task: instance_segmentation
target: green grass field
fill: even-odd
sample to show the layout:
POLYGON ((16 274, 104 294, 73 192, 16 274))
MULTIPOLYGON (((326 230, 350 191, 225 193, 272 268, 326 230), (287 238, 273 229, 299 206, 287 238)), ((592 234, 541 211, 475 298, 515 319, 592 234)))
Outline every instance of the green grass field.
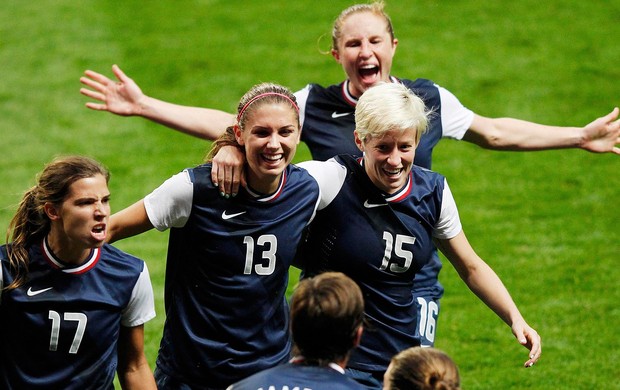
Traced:
MULTIPOLYGON (((0 227, 5 230, 23 191, 34 183, 34 174, 58 154, 85 154, 99 159, 112 170, 113 210, 119 210, 139 199, 177 171, 200 162, 209 144, 137 118, 123 118, 84 109, 85 98, 79 94, 79 78, 87 67, 111 76, 110 66, 116 62, 150 95, 178 103, 233 110, 240 96, 254 83, 272 80, 297 90, 312 81, 325 85, 340 82, 344 73, 330 57, 319 52, 327 50, 332 21, 350 0, 279 1, 166 0, 157 2, 44 0, 33 2, 5 0, 0 8, 0 132, 0 227)), ((509 329, 468 290, 447 262, 440 276, 446 288, 436 345, 450 354, 460 366, 464 389, 620 389, 620 311, 618 210, 620 157, 572 150, 525 153, 502 153, 486 151, 463 142, 443 141, 435 152, 433 168, 447 176, 458 203, 465 230, 476 251, 498 272, 528 321, 544 337, 543 357, 533 369, 522 369, 527 353, 514 339, 509 329)), ((427 77, 454 92, 465 105, 484 116, 510 116, 550 124, 582 126, 618 106, 620 0, 566 1, 388 1, 387 10, 392 16, 399 42, 393 74, 405 78, 427 77)), ((162 302, 167 233, 151 232, 116 244, 148 262, 157 298, 158 318, 147 324, 146 347, 149 361, 154 365, 164 317, 162 302)), ((309 159, 306 148, 301 147, 296 160, 309 159)))

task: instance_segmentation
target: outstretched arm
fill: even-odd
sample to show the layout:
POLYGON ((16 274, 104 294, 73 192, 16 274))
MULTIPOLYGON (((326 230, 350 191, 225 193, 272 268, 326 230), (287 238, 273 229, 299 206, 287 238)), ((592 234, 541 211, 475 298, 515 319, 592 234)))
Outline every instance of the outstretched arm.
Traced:
POLYGON ((524 367, 530 367, 538 360, 541 354, 541 339, 537 332, 527 324, 507 290, 497 275, 475 252, 469 243, 462 229, 458 236, 445 240, 437 240, 437 246, 453 265, 461 278, 475 294, 507 324, 511 327, 512 332, 519 342, 530 351, 529 358, 525 363, 524 367))
POLYGON ((101 74, 90 70, 85 71, 85 76, 80 78, 80 82, 90 88, 81 88, 80 93, 101 103, 88 102, 85 106, 91 109, 101 111, 106 111, 123 116, 139 116, 190 135, 204 139, 213 140, 223 133, 227 127, 234 123, 234 115, 218 110, 178 105, 162 101, 145 95, 137 84, 122 71, 117 65, 113 65, 112 70, 117 80, 116 82, 101 74))
POLYGON ((522 120, 510 118, 487 118, 476 114, 469 129, 462 139, 476 144, 484 148, 499 150, 528 151, 568 148, 579 148, 596 153, 612 153, 620 155, 620 129, 619 110, 617 107, 608 114, 595 120, 583 127, 563 127, 542 125, 522 120))

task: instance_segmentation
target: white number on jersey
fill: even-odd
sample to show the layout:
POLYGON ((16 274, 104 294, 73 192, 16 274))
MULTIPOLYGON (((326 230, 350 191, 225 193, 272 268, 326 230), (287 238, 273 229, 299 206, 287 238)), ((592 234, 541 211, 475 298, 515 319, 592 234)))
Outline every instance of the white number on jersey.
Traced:
MULTIPOLYGON (((274 235, 268 234, 270 235, 261 235, 257 240, 256 245, 260 246, 264 248, 261 254, 261 259, 254 266, 254 271, 259 275, 270 275, 274 272, 276 263, 277 243, 277 237, 274 235), (264 265, 264 260, 267 260, 267 265, 264 265)), ((254 239, 250 236, 244 236, 244 243, 246 246, 246 256, 245 261, 244 274, 251 274, 254 261, 255 246, 254 239)))
POLYGON ((406 244, 414 244, 416 239, 415 237, 407 236, 398 234, 397 233, 395 243, 393 235, 389 232, 385 231, 383 235, 386 245, 380 270, 385 270, 389 268, 390 271, 396 273, 402 273, 407 271, 411 266, 413 259, 413 253, 403 247, 406 244), (398 257, 402 265, 396 262, 397 259, 393 259, 393 257, 398 257))
MULTIPOLYGON (((66 312, 68 313, 64 313, 64 321, 74 321, 78 323, 76 331, 69 352, 71 354, 77 354, 79 348, 84 334, 87 323, 87 316, 82 313, 66 312)), ((49 350, 52 351, 57 351, 58 346, 61 322, 61 315, 57 312, 50 309, 48 318, 52 321, 49 350)))
MULTIPOLYGON (((424 298, 418 296, 417 301, 420 305, 419 320, 419 329, 420 335, 424 340, 424 338, 429 341, 431 346, 433 345, 435 336, 436 324, 436 320, 438 313, 438 304, 434 301, 427 302, 424 298)), ((422 345, 425 345, 425 341, 421 339, 422 345)))

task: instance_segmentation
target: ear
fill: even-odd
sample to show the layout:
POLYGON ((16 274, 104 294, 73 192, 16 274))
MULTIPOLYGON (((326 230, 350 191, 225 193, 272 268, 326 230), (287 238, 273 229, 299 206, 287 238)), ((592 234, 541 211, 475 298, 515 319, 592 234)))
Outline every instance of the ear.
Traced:
POLYGON ((354 131, 355 143, 360 151, 364 152, 364 146, 363 142, 359 137, 357 130, 354 131))
POLYGON ((357 329, 355 337, 354 344, 355 347, 359 346, 363 332, 363 327, 361 324, 360 327, 357 329))
POLYGON ((239 145, 244 146, 244 141, 241 132, 241 130, 238 124, 235 124, 233 127, 234 135, 236 140, 239 145))
POLYGON ((53 221, 56 220, 60 219, 59 211, 57 207, 51 203, 47 202, 44 205, 44 211, 48 218, 53 221))
POLYGON ((331 54, 336 61, 339 62, 340 62, 340 57, 339 52, 335 49, 331 49, 331 54))

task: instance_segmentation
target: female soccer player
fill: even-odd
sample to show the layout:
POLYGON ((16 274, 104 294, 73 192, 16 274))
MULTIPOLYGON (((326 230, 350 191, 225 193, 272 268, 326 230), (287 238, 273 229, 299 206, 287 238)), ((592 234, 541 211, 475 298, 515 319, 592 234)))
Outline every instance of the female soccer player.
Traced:
MULTIPOLYGON (((347 78, 342 83, 325 88, 318 84, 309 84, 295 94, 299 103, 302 128, 302 140, 307 143, 314 159, 323 160, 344 153, 361 156, 355 142, 353 132, 355 128, 353 113, 358 99, 364 91, 380 82, 401 83, 423 98, 427 107, 435 112, 416 150, 415 164, 430 169, 433 148, 443 138, 461 139, 489 149, 526 151, 565 148, 579 148, 592 152, 608 152, 620 154, 620 125, 618 108, 583 127, 569 127, 547 126, 511 118, 489 118, 475 113, 463 106, 451 92, 426 79, 401 79, 392 75, 391 70, 398 43, 389 17, 384 10, 384 3, 380 1, 369 4, 356 4, 342 11, 333 25, 331 54, 345 72, 347 78)), ((208 139, 215 139, 228 126, 234 122, 234 115, 216 110, 172 104, 144 95, 139 87, 115 65, 112 70, 119 83, 89 69, 80 80, 87 88, 82 88, 81 93, 101 103, 86 103, 90 109, 107 111, 120 115, 138 115, 189 134, 208 139)), ((439 302, 444 290, 435 277, 443 265, 435 253, 434 260, 417 277, 415 294, 425 300, 420 305, 420 318, 430 317, 432 326, 423 332, 425 345, 432 347, 440 309, 439 302)), ((231 148, 229 152, 213 158, 213 179, 225 195, 238 193, 243 171, 241 164, 230 165, 231 148)))
POLYGON ((290 164, 300 139, 299 117, 294 95, 284 87, 271 84, 259 84, 245 94, 239 104, 235 125, 230 129, 245 152, 248 187, 233 199, 224 199, 211 180, 211 163, 185 170, 169 179, 142 200, 112 216, 110 229, 112 241, 154 228, 161 230, 170 229, 165 286, 166 321, 157 361, 155 376, 159 389, 198 388, 224 388, 254 373, 288 361, 291 343, 288 331, 288 307, 285 296, 288 280, 288 271, 304 229, 314 216, 319 200, 319 186, 307 172, 290 164))
POLYGON ((364 294, 367 329, 358 348, 354 350, 348 364, 350 375, 378 388, 392 356, 408 347, 423 344, 429 318, 418 307, 432 301, 432 290, 428 296, 417 294, 418 275, 425 271, 428 278, 437 278, 437 272, 427 266, 434 262, 435 243, 452 264, 468 287, 510 327, 517 340, 529 350, 529 357, 524 366, 529 367, 539 358, 541 345, 539 334, 526 323, 500 279, 470 246, 461 225, 455 203, 446 180, 443 176, 413 164, 418 143, 427 124, 428 115, 421 100, 402 84, 384 83, 367 90, 359 100, 355 113, 356 126, 355 138, 363 157, 339 156, 326 162, 301 163, 321 182, 330 183, 331 188, 322 185, 322 192, 338 194, 318 213, 310 228, 308 236, 300 251, 300 261, 307 275, 326 270, 344 272, 359 284, 364 294), (338 172, 339 165, 346 167, 346 175, 338 172))
POLYGON ((26 192, 10 225, 6 244, 0 248, 0 387, 4 389, 112 389, 116 370, 123 389, 155 389, 155 383, 143 351, 143 324, 155 315, 152 290, 146 263, 105 243, 110 209, 107 170, 97 162, 88 158, 75 156, 57 159, 46 166, 34 187, 26 192))
POLYGON ((469 243, 462 228, 455 203, 445 178, 438 174, 414 165, 415 149, 429 120, 423 101, 402 84, 384 83, 371 88, 363 94, 355 108, 356 142, 364 157, 358 158, 346 155, 337 156, 325 162, 313 161, 297 164, 309 172, 320 184, 322 194, 320 210, 309 228, 296 260, 304 271, 304 276, 310 276, 327 270, 345 273, 359 285, 364 294, 367 329, 359 345, 352 353, 348 363, 348 375, 371 388, 381 388, 381 381, 392 356, 404 349, 423 344, 434 324, 425 313, 439 309, 431 304, 435 292, 416 287, 419 275, 436 280, 438 269, 429 266, 435 262, 435 243, 439 247, 471 290, 509 326, 517 340, 530 351, 524 367, 531 367, 540 357, 541 345, 539 334, 527 324, 498 276, 476 253, 469 243))
POLYGON ((460 377, 457 365, 449 356, 442 351, 434 348, 411 347, 399 353, 392 358, 390 365, 385 373, 383 390, 460 390, 460 377))

